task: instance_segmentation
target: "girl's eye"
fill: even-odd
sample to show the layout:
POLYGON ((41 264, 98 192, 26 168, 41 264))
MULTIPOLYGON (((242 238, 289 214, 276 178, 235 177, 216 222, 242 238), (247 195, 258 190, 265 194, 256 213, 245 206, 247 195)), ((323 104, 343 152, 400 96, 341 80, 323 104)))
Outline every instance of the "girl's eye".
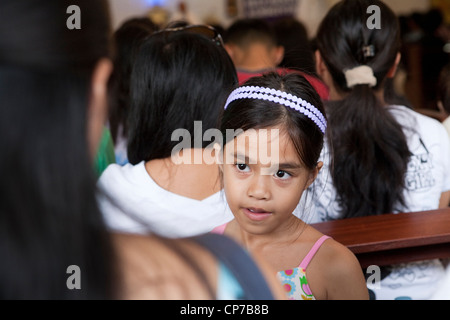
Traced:
POLYGON ((243 172, 247 172, 249 171, 249 167, 245 164, 236 164, 236 169, 237 167, 238 171, 243 172))
POLYGON ((274 175, 278 178, 284 180, 288 179, 292 176, 290 174, 284 171, 280 170, 274 175))

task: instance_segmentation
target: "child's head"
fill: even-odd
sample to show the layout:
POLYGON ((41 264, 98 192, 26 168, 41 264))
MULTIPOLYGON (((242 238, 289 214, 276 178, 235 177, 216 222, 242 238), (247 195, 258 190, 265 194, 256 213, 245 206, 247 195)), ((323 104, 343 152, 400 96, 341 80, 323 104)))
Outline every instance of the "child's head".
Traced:
POLYGON ((322 22, 317 35, 317 47, 329 73, 334 87, 341 93, 348 93, 357 85, 369 85, 375 89, 381 88, 386 78, 392 75, 392 69, 395 64, 400 47, 400 29, 397 17, 387 5, 378 0, 344 0, 332 8, 322 22), (372 71, 361 69, 358 74, 352 76, 348 71, 361 66, 370 67, 372 71), (359 78, 354 82, 354 77, 359 78))
MULTIPOLYGON (((172 151, 179 142, 172 139, 172 134, 179 129, 186 129, 190 135, 190 146, 196 146, 194 136, 216 127, 224 103, 228 95, 237 82, 236 70, 231 60, 217 38, 210 38, 198 33, 191 27, 173 29, 155 33, 143 42, 137 55, 131 78, 131 90, 132 108, 129 120, 129 137, 128 154, 130 163, 135 164, 140 162, 171 157, 172 151), (202 127, 202 132, 195 132, 194 121, 201 121, 202 127)), ((215 31, 204 26, 198 26, 198 30, 215 31)), ((207 146, 206 142, 198 148, 207 146)))
POLYGON ((446 113, 450 115, 450 64, 449 64, 441 71, 439 79, 438 92, 437 96, 440 109, 444 110, 446 113))
POLYGON ((303 76, 296 74, 281 75, 271 73, 260 77, 253 78, 243 86, 235 90, 229 97, 221 124, 221 129, 224 139, 222 172, 224 189, 231 209, 239 222, 246 221, 244 216, 254 222, 276 217, 289 217, 298 205, 303 192, 314 180, 321 166, 318 160, 323 146, 326 123, 321 99, 309 83, 303 76), (263 161, 266 155, 270 156, 270 162, 263 161), (237 134, 230 135, 230 131, 237 134))
POLYGON ((247 59, 250 57, 254 60, 254 52, 257 52, 260 59, 264 58, 266 64, 264 68, 274 68, 281 62, 284 56, 284 48, 278 45, 277 35, 271 25, 262 19, 242 19, 235 22, 227 29, 225 38, 226 48, 232 59, 238 68, 246 68, 248 63, 247 59))
POLYGON ((309 40, 306 28, 302 22, 294 18, 284 18, 274 23, 274 29, 277 35, 278 45, 284 47, 285 52, 284 57, 280 64, 281 67, 300 70, 314 75, 316 72, 315 68, 314 53, 312 49, 312 45, 309 40))

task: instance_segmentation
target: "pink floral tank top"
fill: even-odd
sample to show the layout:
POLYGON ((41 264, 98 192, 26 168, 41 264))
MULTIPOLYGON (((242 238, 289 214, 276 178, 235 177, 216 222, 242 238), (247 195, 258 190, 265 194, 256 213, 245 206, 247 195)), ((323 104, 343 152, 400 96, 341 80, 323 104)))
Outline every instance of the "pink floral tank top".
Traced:
POLYGON ((314 245, 298 267, 294 269, 282 271, 277 273, 277 277, 281 282, 286 293, 289 299, 294 300, 316 300, 309 286, 306 276, 306 270, 309 264, 314 256, 323 244, 325 240, 331 238, 327 236, 322 236, 314 245))

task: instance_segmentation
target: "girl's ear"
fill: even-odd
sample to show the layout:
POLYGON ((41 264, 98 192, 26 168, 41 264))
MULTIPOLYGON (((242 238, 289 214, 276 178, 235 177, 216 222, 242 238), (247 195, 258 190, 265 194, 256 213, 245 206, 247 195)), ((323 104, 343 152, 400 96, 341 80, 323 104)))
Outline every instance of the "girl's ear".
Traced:
POLYGON ((231 59, 233 60, 234 56, 234 47, 232 45, 226 44, 225 43, 224 47, 231 59))
POLYGON ((276 46, 272 51, 272 58, 275 65, 277 66, 283 61, 285 53, 285 48, 282 46, 276 46))
POLYGON ((332 77, 324 60, 319 50, 315 50, 315 62, 316 70, 317 74, 325 84, 330 90, 330 98, 337 98, 338 94, 337 94, 335 89, 334 84, 332 77))
POLYGON ((305 188, 305 190, 309 188, 310 185, 314 182, 318 175, 320 171, 323 167, 323 163, 321 160, 317 165, 311 172, 310 178, 309 179, 305 188))
POLYGON ((439 112, 444 113, 445 111, 443 104, 443 103, 440 99, 437 103, 437 105, 439 112))
POLYGON ((398 66, 401 60, 401 53, 397 53, 396 59, 394 64, 389 71, 387 75, 387 78, 394 78, 395 75, 397 71, 398 66))
POLYGON ((317 74, 322 78, 324 78, 327 71, 327 69, 320 52, 321 51, 317 50, 315 52, 315 65, 317 74))

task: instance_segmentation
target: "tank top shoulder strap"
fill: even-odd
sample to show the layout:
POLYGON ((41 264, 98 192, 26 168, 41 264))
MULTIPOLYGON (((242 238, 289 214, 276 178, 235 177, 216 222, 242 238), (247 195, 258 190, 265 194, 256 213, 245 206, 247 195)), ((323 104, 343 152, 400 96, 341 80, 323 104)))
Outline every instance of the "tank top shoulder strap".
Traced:
POLYGON ((319 238, 305 257, 299 266, 300 269, 306 270, 309 264, 315 255, 322 245, 326 240, 332 238, 328 236, 325 236, 325 235, 320 238, 319 238))
POLYGON ((228 223, 226 223, 222 225, 215 228, 210 232, 214 234, 224 235, 226 227, 227 227, 228 223))

